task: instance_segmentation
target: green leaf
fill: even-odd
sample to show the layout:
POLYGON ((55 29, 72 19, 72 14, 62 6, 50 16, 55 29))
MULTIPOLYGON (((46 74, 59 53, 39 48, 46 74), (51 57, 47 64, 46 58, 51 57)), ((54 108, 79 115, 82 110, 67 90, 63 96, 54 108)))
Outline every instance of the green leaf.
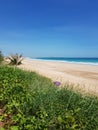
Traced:
POLYGON ((62 123, 63 121, 62 117, 59 115, 58 118, 59 123, 62 123))
POLYGON ((0 128, 0 130, 6 130, 4 128, 0 128))
POLYGON ((19 127, 17 126, 13 126, 12 125, 11 130, 18 130, 19 127))
POLYGON ((4 116, 0 116, 0 121, 2 121, 3 117, 4 116))

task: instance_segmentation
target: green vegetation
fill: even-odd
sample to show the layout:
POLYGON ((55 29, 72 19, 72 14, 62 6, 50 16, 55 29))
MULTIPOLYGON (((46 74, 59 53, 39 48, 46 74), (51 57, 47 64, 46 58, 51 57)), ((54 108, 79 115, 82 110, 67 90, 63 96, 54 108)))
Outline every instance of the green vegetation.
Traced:
POLYGON ((2 63, 3 59, 3 55, 1 51, 0 52, 0 65, 2 63))
POLYGON ((93 97, 83 96, 81 94, 77 94, 77 93, 66 88, 58 88, 54 86, 50 79, 48 79, 37 74, 33 72, 29 72, 23 71, 14 67, 10 67, 2 66, 0 68, 0 120, 1 128, 0 130, 98 130, 98 101, 97 97, 93 97))
POLYGON ((10 64, 13 65, 20 65, 23 59, 22 55, 20 55, 16 53, 15 55, 11 55, 8 57, 6 57, 10 60, 10 64))

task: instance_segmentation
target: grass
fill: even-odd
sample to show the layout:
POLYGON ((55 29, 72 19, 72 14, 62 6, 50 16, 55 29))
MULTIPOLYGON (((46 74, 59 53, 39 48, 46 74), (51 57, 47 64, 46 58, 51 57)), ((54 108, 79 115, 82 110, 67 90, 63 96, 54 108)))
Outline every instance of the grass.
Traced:
POLYGON ((55 86, 54 85, 50 79, 41 76, 33 72, 28 72, 18 69, 14 67, 0 66, 0 120, 1 128, 0 130, 98 130, 98 97, 84 96, 79 93, 69 90, 65 85, 65 88, 59 88, 55 86))

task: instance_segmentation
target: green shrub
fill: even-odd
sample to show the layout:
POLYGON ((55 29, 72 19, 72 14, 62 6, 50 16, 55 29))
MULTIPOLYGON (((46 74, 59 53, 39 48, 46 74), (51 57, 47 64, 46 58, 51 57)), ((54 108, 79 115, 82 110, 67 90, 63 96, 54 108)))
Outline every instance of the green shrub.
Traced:
POLYGON ((0 65, 2 63, 3 59, 3 55, 1 51, 0 52, 0 65))
POLYGON ((0 69, 0 107, 3 111, 1 116, 0 114, 0 119, 4 124, 4 129, 13 130, 66 130, 97 130, 98 128, 98 99, 95 97, 82 96, 82 95, 72 91, 66 88, 58 88, 54 86, 51 80, 41 76, 33 72, 27 72, 13 67, 9 67, 1 66, 0 69))

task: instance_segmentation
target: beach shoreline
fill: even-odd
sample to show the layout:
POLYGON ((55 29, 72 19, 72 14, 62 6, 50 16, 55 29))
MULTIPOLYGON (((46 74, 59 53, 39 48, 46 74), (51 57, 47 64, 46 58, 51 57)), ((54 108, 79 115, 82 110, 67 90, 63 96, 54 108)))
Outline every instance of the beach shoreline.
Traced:
POLYGON ((23 63, 18 67, 21 68, 25 70, 32 71, 36 72, 41 75, 49 78, 53 80, 54 81, 58 81, 62 83, 62 85, 68 84, 70 85, 71 83, 72 88, 78 90, 83 91, 85 93, 92 93, 97 95, 98 93, 98 66, 95 65, 81 64, 74 63, 62 62, 49 61, 36 59, 24 58, 23 63))
POLYGON ((62 57, 60 60, 60 57, 58 61, 58 58, 28 58, 32 60, 46 61, 54 62, 67 63, 78 64, 82 65, 80 64, 87 65, 98 66, 98 58, 66 58, 62 59, 62 57), (91 59, 87 61, 82 60, 85 59, 91 59), (90 61, 92 59, 95 61, 90 61), (79 59, 80 59, 80 61, 76 60, 79 59), (97 59, 96 61, 94 60, 97 59), (69 61, 69 59, 70 59, 70 60, 69 61))

